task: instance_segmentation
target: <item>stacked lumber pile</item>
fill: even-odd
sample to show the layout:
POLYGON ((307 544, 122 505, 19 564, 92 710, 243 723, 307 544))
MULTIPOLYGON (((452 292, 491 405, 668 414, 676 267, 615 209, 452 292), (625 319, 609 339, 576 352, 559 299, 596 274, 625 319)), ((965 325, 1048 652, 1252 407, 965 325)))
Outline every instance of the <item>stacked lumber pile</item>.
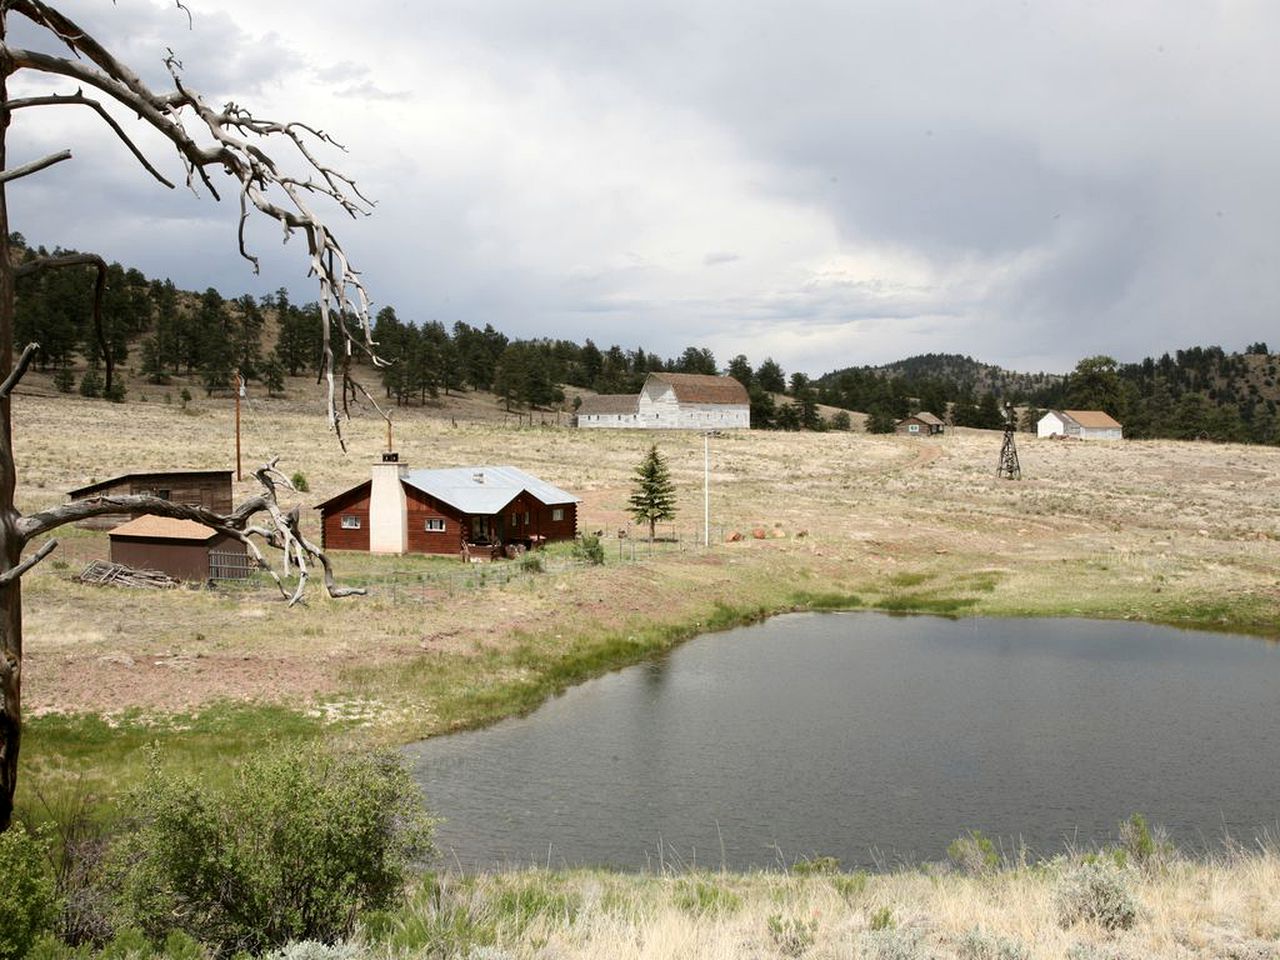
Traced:
POLYGON ((125 565, 102 560, 92 560, 77 579, 83 583, 140 588, 168 589, 178 586, 180 581, 160 571, 150 570, 136 570, 125 565))

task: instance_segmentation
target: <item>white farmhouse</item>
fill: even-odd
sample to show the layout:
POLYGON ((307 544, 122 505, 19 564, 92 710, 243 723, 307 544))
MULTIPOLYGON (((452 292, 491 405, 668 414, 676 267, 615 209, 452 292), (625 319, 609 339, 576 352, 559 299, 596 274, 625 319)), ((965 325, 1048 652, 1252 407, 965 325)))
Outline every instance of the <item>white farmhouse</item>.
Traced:
POLYGON ((1040 438, 1058 436, 1090 440, 1122 440, 1122 425, 1103 411, 1050 410, 1037 422, 1037 434, 1040 438))
POLYGON ((700 430, 750 428, 750 401, 746 388, 736 379, 725 376, 671 373, 650 373, 638 395, 603 395, 583 399, 577 411, 577 426, 585 428, 695 429, 700 430))

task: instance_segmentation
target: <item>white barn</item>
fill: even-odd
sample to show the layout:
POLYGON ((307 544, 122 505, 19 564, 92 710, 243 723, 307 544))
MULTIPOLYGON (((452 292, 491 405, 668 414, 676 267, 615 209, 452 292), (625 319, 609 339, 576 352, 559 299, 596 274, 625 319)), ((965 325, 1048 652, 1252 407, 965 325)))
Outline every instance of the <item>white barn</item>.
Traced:
POLYGON ((1090 440, 1118 440, 1123 438, 1123 426, 1103 411, 1059 410, 1050 410, 1037 422, 1037 434, 1040 438, 1059 436, 1090 440))
POLYGON ((697 430, 750 428, 750 401, 746 388, 737 380, 727 376, 669 373, 650 373, 638 395, 603 395, 583 399, 577 411, 577 426, 584 428, 695 429, 697 430))

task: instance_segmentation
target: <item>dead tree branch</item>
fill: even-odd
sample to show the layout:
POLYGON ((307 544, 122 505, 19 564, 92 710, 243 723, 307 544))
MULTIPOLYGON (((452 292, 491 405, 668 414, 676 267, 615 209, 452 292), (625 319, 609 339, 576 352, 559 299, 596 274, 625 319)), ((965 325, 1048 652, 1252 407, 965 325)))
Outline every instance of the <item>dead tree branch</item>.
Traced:
POLYGON ((29 343, 24 349, 14 367, 0 386, 0 399, 8 398, 26 372, 39 349, 39 345, 35 343, 29 343))
POLYGON ((63 161, 71 159, 72 155, 69 150, 63 150, 38 160, 0 171, 0 185, 38 172, 63 161))
POLYGON ((28 107, 62 105, 85 105, 96 111, 101 119, 113 130, 133 154, 135 158, 154 178, 167 187, 174 189, 175 185, 155 168, 100 102, 84 96, 81 90, 74 94, 13 99, 7 104, 10 112, 28 107))
POLYGON ((79 85, 74 102, 88 103, 81 91, 88 86, 126 109, 170 141, 186 167, 188 185, 193 187, 198 176, 215 198, 219 196, 208 171, 220 170, 238 183, 241 208, 239 235, 241 253, 258 270, 258 259, 244 244, 244 222, 252 208, 281 224, 286 240, 297 231, 305 235, 313 273, 319 281, 327 421, 344 448, 340 421, 350 414, 339 409, 334 378, 333 336, 339 337, 347 352, 356 348, 376 361, 369 298, 360 277, 336 239, 312 209, 308 197, 322 195, 352 217, 370 214, 373 205, 351 178, 324 164, 312 149, 312 143, 342 148, 322 130, 302 124, 263 120, 233 102, 216 111, 182 81, 179 62, 172 54, 165 60, 175 89, 158 94, 68 17, 37 0, 8 0, 7 7, 57 35, 77 59, 70 59, 3 45, 0 51, 15 71, 27 70, 70 79, 79 85), (308 174, 302 178, 286 172, 258 143, 283 138, 308 174))

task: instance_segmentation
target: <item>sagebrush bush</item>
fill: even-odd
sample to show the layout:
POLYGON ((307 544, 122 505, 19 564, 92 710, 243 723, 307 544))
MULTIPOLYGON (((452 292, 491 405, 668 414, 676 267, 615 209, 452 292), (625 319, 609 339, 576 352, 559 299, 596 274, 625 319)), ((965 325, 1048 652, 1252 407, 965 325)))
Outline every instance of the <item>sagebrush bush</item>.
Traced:
POLYGON ((857 956, 871 960, 924 960, 932 955, 921 947, 918 937, 915 933, 893 929, 879 929, 862 935, 859 940, 859 952, 857 956))
POLYGON ((768 917, 767 925, 771 938, 777 948, 784 956, 799 957, 811 947, 815 940, 817 924, 816 920, 806 920, 795 917, 784 917, 778 913, 768 917))
POLYGON ((957 955, 962 960, 1029 960, 1030 954, 1029 949, 1019 941, 985 933, 978 927, 967 932, 958 945, 957 955))
POLYGON ((604 548, 599 535, 583 533, 574 543, 574 556, 578 559, 592 565, 600 565, 604 563, 604 548))
POLYGON ((999 866, 999 855, 993 841, 979 830, 971 830, 964 836, 956 839, 948 845, 947 854, 950 861, 958 870, 971 875, 980 875, 993 872, 999 866))
POLYGON ((1083 921, 1094 921, 1107 930, 1129 929, 1136 920, 1137 908, 1124 877, 1116 867, 1104 861, 1094 861, 1079 864, 1062 877, 1055 892, 1055 899, 1059 924, 1065 928, 1083 921))
POLYGON ((39 937, 52 929, 59 913, 54 877, 47 856, 46 838, 28 833, 22 824, 15 823, 0 836, 0 960, 21 960, 39 937))
POLYGON ((135 925, 157 943, 171 930, 182 929, 222 953, 263 950, 306 939, 333 942, 349 936, 361 911, 384 908, 398 901, 409 865, 429 852, 432 823, 401 759, 393 754, 333 754, 317 748, 292 747, 265 753, 246 762, 226 788, 213 788, 187 776, 166 772, 154 755, 143 783, 127 796, 125 828, 112 849, 109 870, 118 893, 117 918, 122 925, 135 925))

